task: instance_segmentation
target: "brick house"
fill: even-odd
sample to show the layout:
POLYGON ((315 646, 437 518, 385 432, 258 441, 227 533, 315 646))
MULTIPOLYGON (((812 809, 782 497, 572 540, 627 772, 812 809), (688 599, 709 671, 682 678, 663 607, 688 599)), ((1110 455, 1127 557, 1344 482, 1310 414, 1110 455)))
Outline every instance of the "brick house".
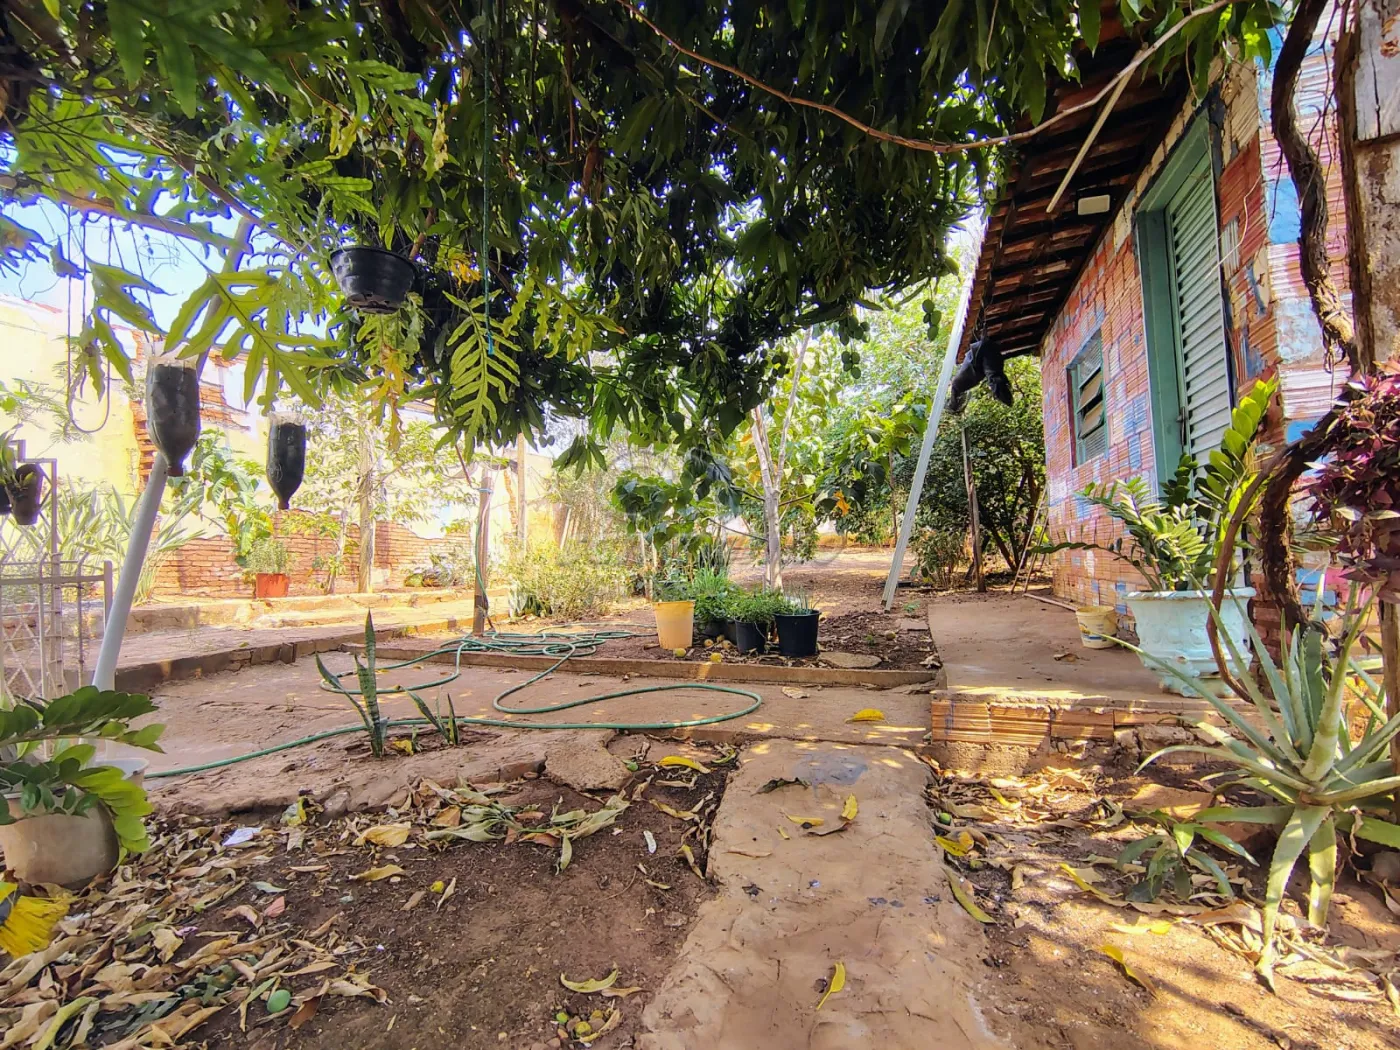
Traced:
MULTIPOLYGON (((1183 449, 1200 456, 1218 445, 1235 398, 1262 376, 1279 376, 1284 418, 1269 420, 1265 445, 1296 435, 1325 412, 1340 384, 1323 359, 1321 334, 1298 269, 1299 206, 1288 171, 1269 129, 1270 70, 1251 64, 1223 65, 1203 98, 1190 91, 1182 76, 1132 80, 1099 128, 1095 106, 1068 118, 1009 165, 980 250, 960 356, 980 337, 1007 357, 1034 352, 1041 359, 1047 467, 1048 521, 1052 536, 1107 541, 1117 526, 1078 495, 1087 483, 1139 476, 1153 484, 1172 474, 1183 449)), ((1349 299, 1341 173, 1335 159, 1335 107, 1327 108, 1332 49, 1321 37, 1305 61, 1295 105, 1326 170, 1330 213, 1329 251, 1341 292, 1349 299)), ((1111 605, 1126 613, 1123 595, 1144 585, 1130 565, 1096 552, 1060 552, 1053 560, 1053 591, 1074 605, 1111 605)), ((1062 111, 1092 96, 1124 66, 1139 45, 1105 14, 1105 42, 1085 62, 1081 84, 1061 84, 1054 102, 1062 111)))

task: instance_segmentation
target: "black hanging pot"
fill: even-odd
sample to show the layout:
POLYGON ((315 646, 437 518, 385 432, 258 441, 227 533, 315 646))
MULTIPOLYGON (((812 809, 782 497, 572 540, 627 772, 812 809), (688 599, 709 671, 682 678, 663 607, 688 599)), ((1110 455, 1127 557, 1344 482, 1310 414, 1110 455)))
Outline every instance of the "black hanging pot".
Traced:
POLYGON ((16 524, 26 527, 31 526, 39 519, 43 494, 44 474, 37 466, 25 462, 17 467, 13 481, 5 487, 7 501, 16 524))
POLYGON ((300 486, 304 476, 307 434, 305 425, 292 419, 278 419, 274 417, 269 428, 266 468, 266 475, 270 486, 278 498, 280 510, 290 509, 290 499, 300 486))
POLYGON ((733 640, 737 650, 741 654, 752 652, 763 653, 765 649, 765 627, 756 624, 740 621, 734 621, 735 636, 733 640))
POLYGON ((819 611, 814 610, 806 612, 791 614, 780 614, 775 617, 780 654, 787 657, 811 657, 817 655, 818 647, 818 624, 820 617, 819 611))
POLYGON ((0 485, 0 516, 6 516, 10 515, 12 507, 8 489, 0 485))
POLYGON ((359 246, 336 250, 330 257, 331 269, 349 305, 363 313, 386 314, 395 312, 402 306, 417 273, 417 268, 410 260, 396 253, 380 248, 359 246))
POLYGON ((198 374, 193 361, 153 361, 147 372, 147 428, 154 442, 166 461, 168 476, 181 478, 184 474, 183 461, 193 448, 200 432, 200 410, 198 374))

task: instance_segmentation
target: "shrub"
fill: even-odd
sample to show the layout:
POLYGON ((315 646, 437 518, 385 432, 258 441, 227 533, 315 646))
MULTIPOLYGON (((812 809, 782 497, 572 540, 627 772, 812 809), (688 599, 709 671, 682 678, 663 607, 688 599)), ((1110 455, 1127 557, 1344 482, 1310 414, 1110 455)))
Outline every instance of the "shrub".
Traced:
POLYGON ((792 603, 780 592, 760 589, 755 591, 739 592, 732 597, 728 607, 730 616, 736 621, 753 624, 760 627, 771 627, 775 622, 776 615, 783 615, 793 611, 792 603))
POLYGON ((289 564, 289 554, 285 544, 273 537, 263 537, 253 542, 246 557, 246 572, 253 574, 285 574, 289 564))
POLYGON ((728 615, 727 608, 731 593, 735 589, 726 571, 709 568, 703 568, 696 571, 690 585, 690 592, 695 602, 694 618, 696 623, 707 623, 725 619, 728 615))
POLYGON ((966 533, 956 530, 940 528, 925 528, 914 538, 914 547, 920 574, 935 586, 945 590, 951 588, 956 567, 964 552, 966 544, 966 533))
POLYGON ((508 555, 503 568, 512 589, 511 604, 512 612, 571 618, 607 612, 614 601, 627 594, 633 573, 616 545, 571 543, 562 549, 551 545, 538 545, 524 552, 513 548, 508 555))

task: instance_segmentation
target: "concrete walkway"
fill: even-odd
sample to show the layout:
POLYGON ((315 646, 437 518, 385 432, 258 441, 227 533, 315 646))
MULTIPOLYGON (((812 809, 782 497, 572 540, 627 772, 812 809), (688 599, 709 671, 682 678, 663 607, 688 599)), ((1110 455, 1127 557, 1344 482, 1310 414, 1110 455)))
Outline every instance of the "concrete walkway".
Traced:
POLYGON ((924 795, 930 770, 904 748, 781 741, 754 744, 745 750, 715 819, 709 867, 721 895, 704 905, 677 963, 645 1011, 639 1047, 649 1050, 771 1050, 777 1048, 912 1050, 989 1050, 1003 1045, 987 1030, 969 979, 981 971, 982 932, 951 896, 924 795), (854 795, 859 814, 842 832, 821 836, 802 831, 789 817, 821 817, 824 829, 838 825, 844 800, 854 795), (845 965, 845 986, 817 1009, 823 985, 838 961, 845 965), (806 781, 764 792, 762 787, 777 778, 806 781))

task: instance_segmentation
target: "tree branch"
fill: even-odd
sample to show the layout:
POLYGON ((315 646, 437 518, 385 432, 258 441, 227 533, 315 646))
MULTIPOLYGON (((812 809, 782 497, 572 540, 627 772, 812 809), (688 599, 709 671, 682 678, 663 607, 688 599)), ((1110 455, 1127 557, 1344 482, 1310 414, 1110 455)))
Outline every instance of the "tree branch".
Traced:
MULTIPOLYGON (((1113 91, 1118 83, 1132 77, 1147 60, 1193 20, 1217 13, 1235 0, 1216 0, 1208 6, 1191 12, 1169 28, 1154 42, 1137 53, 1131 62, 1089 99, 1059 112, 1035 127, 1009 135, 966 142, 942 143, 910 138, 879 130, 832 105, 793 95, 763 82, 737 68, 689 49, 668 35, 628 0, 616 1, 674 49, 692 59, 735 76, 746 83, 793 105, 815 109, 830 114, 871 137, 910 149, 940 154, 956 153, 1025 141, 1040 134, 1076 113, 1094 108, 1113 91)), ((1315 4, 1319 0, 1304 0, 1315 4)))

